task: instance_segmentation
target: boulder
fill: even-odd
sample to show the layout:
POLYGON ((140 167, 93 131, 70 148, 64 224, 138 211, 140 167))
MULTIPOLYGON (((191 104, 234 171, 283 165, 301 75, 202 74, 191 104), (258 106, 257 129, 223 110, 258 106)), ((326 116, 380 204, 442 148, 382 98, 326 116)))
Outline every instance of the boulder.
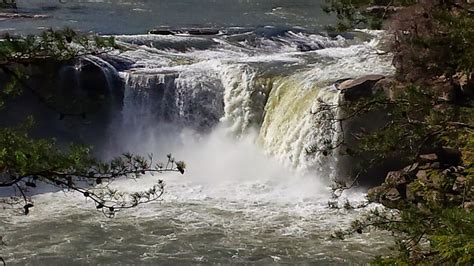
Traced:
POLYGON ((217 35, 219 34, 219 30, 218 29, 206 28, 197 28, 195 29, 185 29, 184 31, 191 35, 217 35))
POLYGON ((415 163, 403 168, 403 172, 407 175, 414 178, 415 176, 418 171, 419 167, 419 163, 415 163))
POLYGON ((160 35, 175 35, 176 33, 175 31, 168 29, 153 29, 148 32, 149 34, 160 35))
POLYGON ((440 147, 424 151, 425 153, 419 156, 419 162, 432 163, 439 162, 440 166, 444 166, 446 168, 453 166, 461 165, 462 159, 462 155, 460 151, 456 148, 444 147, 440 147))
POLYGON ((420 161, 423 162, 434 162, 438 161, 438 156, 434 153, 430 153, 432 154, 423 154, 419 156, 420 161))
POLYGON ((406 179, 403 171, 393 171, 388 173, 385 181, 388 186, 393 187, 401 184, 405 184, 407 181, 406 179))
POLYGON ((463 206, 464 208, 465 209, 470 211, 474 210, 474 202, 470 201, 468 202, 464 202, 463 206))
POLYGON ((314 50, 311 46, 303 43, 301 43, 297 45, 297 50, 301 52, 306 52, 314 50))
POLYGON ((427 173, 425 170, 421 170, 417 172, 416 177, 416 178, 422 182, 427 183, 429 180, 427 173))
POLYGON ((403 187, 404 191, 399 189, 399 188, 387 186, 386 184, 380 186, 369 189, 367 195, 367 199, 371 202, 375 202, 380 203, 390 208, 396 208, 406 197, 406 186, 403 187))
POLYGON ((381 18, 394 13, 398 11, 403 9, 403 7, 389 6, 374 5, 374 6, 367 7, 365 11, 369 14, 381 18))
POLYGON ((463 193, 466 183, 467 180, 465 176, 458 176, 455 181, 452 190, 455 192, 459 193, 463 193))
POLYGON ((392 188, 384 194, 384 198, 390 201, 397 201, 401 199, 401 196, 398 190, 394 188, 392 188))
POLYGON ((387 207, 392 208, 398 208, 399 206, 402 202, 402 196, 396 188, 392 188, 384 193, 382 197, 380 199, 380 203, 387 207))
POLYGON ((317 50, 322 48, 320 48, 314 47, 310 45, 303 43, 299 43, 297 46, 297 50, 301 52, 307 52, 317 50))
POLYGON ((406 186, 407 184, 415 179, 418 172, 418 168, 419 164, 418 163, 414 163, 398 171, 390 171, 387 175, 385 179, 385 184, 390 187, 394 187, 398 189, 400 193, 404 195, 405 194, 406 186))
POLYGON ((367 193, 367 199, 371 202, 379 202, 379 201, 383 193, 389 189, 387 187, 382 185, 383 186, 379 186, 375 187, 369 189, 367 193))
POLYGON ((368 75, 366 76, 351 80, 347 80, 339 84, 337 87, 343 94, 345 100, 352 101, 356 100, 361 98, 370 96, 374 94, 374 90, 373 89, 375 84, 386 77, 382 75, 368 75))

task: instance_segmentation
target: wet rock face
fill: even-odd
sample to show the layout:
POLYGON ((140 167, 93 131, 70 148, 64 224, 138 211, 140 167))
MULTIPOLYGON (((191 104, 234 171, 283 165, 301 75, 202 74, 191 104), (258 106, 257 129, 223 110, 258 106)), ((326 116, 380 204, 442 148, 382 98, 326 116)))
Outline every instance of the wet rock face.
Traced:
POLYGON ((105 95, 109 90, 109 85, 106 76, 104 72, 100 67, 89 62, 84 62, 79 71, 79 83, 77 89, 82 90, 92 97, 94 96, 105 95))
POLYGON ((102 109, 107 109, 105 105, 121 104, 123 97, 123 87, 121 78, 117 74, 116 70, 111 65, 109 70, 90 59, 86 58, 82 58, 71 62, 63 63, 54 69, 48 71, 52 72, 54 84, 45 80, 38 81, 45 86, 54 86, 59 102, 79 103, 85 111, 90 110, 95 110, 100 106, 93 106, 99 104, 102 109), (117 101, 117 103, 111 102, 112 101, 117 101))
POLYGON ((55 137, 59 145, 67 145, 72 142, 79 143, 88 143, 99 149, 108 137, 107 132, 110 121, 119 114, 123 100, 123 85, 118 76, 114 78, 112 72, 108 73, 91 62, 83 61, 59 62, 52 60, 45 60, 40 63, 30 65, 27 70, 30 78, 26 81, 36 93, 25 89, 21 95, 11 100, 0 113, 3 122, 9 125, 16 125, 24 121, 29 115, 34 114, 35 125, 32 136, 42 138, 55 137))
POLYGON ((368 199, 373 202, 378 202, 389 208, 397 208, 406 203, 413 203, 422 206, 426 204, 440 206, 462 206, 468 209, 472 208, 473 196, 474 193, 472 185, 473 181, 463 166, 459 165, 446 163, 447 161, 452 162, 457 162, 457 152, 450 148, 440 148, 448 151, 454 156, 444 161, 435 154, 424 154, 419 156, 419 162, 408 166, 401 170, 388 173, 384 183, 379 186, 371 188, 368 192, 368 199))
MULTIPOLYGON (((343 121, 344 135, 344 142, 347 147, 357 147, 359 140, 356 136, 369 134, 376 131, 384 126, 392 119, 390 115, 393 109, 390 105, 382 106, 371 111, 363 112, 354 116, 354 104, 364 104, 369 102, 373 99, 381 99, 390 100, 395 98, 397 93, 400 93, 398 83, 392 78, 381 75, 368 75, 353 79, 344 79, 336 82, 335 87, 341 91, 342 97, 342 117, 351 117, 343 121)), ((370 159, 372 155, 367 153, 362 155, 365 159, 351 157, 342 155, 338 162, 338 176, 359 176, 359 180, 362 185, 370 186, 377 185, 385 181, 389 183, 394 182, 398 185, 405 176, 409 171, 411 176, 417 175, 406 169, 404 175, 397 174, 398 170, 410 162, 404 160, 405 155, 401 154, 397 157, 387 158, 383 161, 369 166, 361 173, 356 170, 354 166, 361 163, 364 160, 370 159)), ((424 151, 419 160, 420 165, 412 166, 418 169, 436 169, 443 170, 450 166, 457 166, 461 164, 461 153, 459 150, 447 147, 443 147, 424 151)))
MULTIPOLYGON (((393 96, 393 79, 382 75, 368 75, 353 79, 343 79, 336 82, 335 87, 341 91, 342 97, 342 105, 341 112, 343 113, 342 117, 351 115, 354 112, 349 105, 360 102, 369 101, 376 96, 383 96, 389 99, 393 96)), ((370 165, 361 172, 355 166, 364 162, 362 157, 369 158, 373 155, 367 154, 358 158, 347 155, 342 155, 338 160, 338 171, 337 176, 344 177, 352 177, 359 176, 358 180, 362 186, 372 186, 381 184, 388 172, 402 168, 407 162, 403 160, 402 155, 398 158, 390 158, 380 163, 370 165)), ((386 109, 369 112, 363 112, 348 119, 342 122, 344 130, 344 141, 347 147, 355 147, 359 144, 358 134, 368 134, 377 130, 384 126, 389 120, 390 108, 384 108, 386 109)))

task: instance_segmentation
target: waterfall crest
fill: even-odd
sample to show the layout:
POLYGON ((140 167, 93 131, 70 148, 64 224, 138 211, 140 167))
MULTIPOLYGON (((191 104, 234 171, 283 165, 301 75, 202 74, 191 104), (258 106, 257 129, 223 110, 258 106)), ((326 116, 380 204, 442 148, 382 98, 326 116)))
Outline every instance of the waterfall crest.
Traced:
MULTIPOLYGON (((258 132, 256 142, 261 146, 266 154, 277 159, 288 167, 295 168, 310 172, 316 171, 329 177, 334 171, 336 156, 329 156, 333 151, 308 153, 309 147, 335 146, 340 139, 338 125, 327 120, 325 114, 317 111, 322 104, 337 105, 339 101, 339 93, 333 85, 339 79, 356 77, 367 74, 390 74, 393 70, 390 63, 390 55, 379 55, 377 48, 383 36, 383 32, 368 32, 369 41, 355 39, 347 40, 340 36, 333 38, 301 33, 288 32, 270 37, 254 33, 250 34, 239 33, 234 35, 215 37, 161 36, 147 35, 118 37, 123 46, 127 47, 126 51, 115 55, 113 64, 117 64, 117 57, 122 57, 125 62, 132 62, 129 67, 119 71, 125 85, 124 102, 122 112, 122 127, 131 130, 147 132, 146 128, 164 123, 172 124, 178 128, 185 128, 200 132, 208 132, 219 125, 224 126, 229 132, 237 137, 246 135, 249 131, 258 132), (307 50, 302 52, 302 44, 307 50)), ((113 65, 98 61, 109 69, 113 65)))

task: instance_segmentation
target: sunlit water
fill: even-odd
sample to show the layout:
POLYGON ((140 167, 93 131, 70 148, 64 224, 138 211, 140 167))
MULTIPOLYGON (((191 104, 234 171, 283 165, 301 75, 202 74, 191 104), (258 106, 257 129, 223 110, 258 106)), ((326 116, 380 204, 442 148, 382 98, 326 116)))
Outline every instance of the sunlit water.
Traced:
MULTIPOLYGON (((189 170, 185 175, 170 175, 158 176, 167 180, 166 193, 161 201, 141 206, 135 209, 121 212, 113 219, 104 217, 100 212, 93 211, 94 206, 80 195, 57 193, 49 193, 35 197, 36 206, 28 217, 3 215, 0 228, 7 246, 1 252, 11 265, 114 264, 225 264, 288 264, 358 264, 368 262, 372 256, 386 252, 387 240, 386 235, 373 233, 358 235, 344 241, 328 239, 335 229, 347 227, 351 220, 359 216, 361 211, 330 210, 327 205, 329 194, 326 184, 313 176, 301 176, 295 172, 286 170, 277 163, 258 152, 250 136, 238 142, 228 137, 221 129, 205 138, 197 140, 183 132, 187 145, 175 154, 188 162, 189 170)), ((145 189, 156 182, 157 177, 148 176, 139 181, 119 181, 114 185, 122 190, 133 191, 145 189)), ((363 199, 363 193, 353 192, 345 196, 357 203, 363 199)))
MULTIPOLYGON (((390 240, 383 233, 364 233, 342 241, 328 239, 335 230, 347 228, 351 221, 369 210, 335 210, 328 207, 330 198, 329 183, 334 171, 334 156, 310 156, 304 151, 308 145, 338 138, 336 133, 326 126, 318 124, 318 117, 310 114, 322 101, 333 104, 338 102, 338 91, 331 85, 338 80, 369 74, 389 74, 393 72, 389 56, 378 52, 378 44, 383 34, 379 32, 361 33, 362 37, 347 38, 322 36, 314 33, 329 19, 321 14, 319 1, 274 1, 266 0, 244 1, 219 0, 211 1, 117 1, 49 1, 17 0, 21 12, 49 14, 48 19, 1 21, 0 28, 5 31, 34 31, 48 26, 61 27, 66 25, 86 31, 91 30, 106 34, 120 34, 116 40, 127 49, 112 52, 113 57, 90 57, 86 59, 101 67, 108 78, 119 77, 125 86, 123 107, 116 114, 117 120, 109 125, 110 135, 100 152, 106 158, 127 151, 144 154, 153 153, 158 161, 170 153, 187 164, 186 175, 172 174, 144 177, 138 181, 120 180, 113 184, 121 190, 130 191, 146 190, 160 178, 166 181, 165 196, 159 201, 119 213, 112 220, 95 211, 95 206, 81 195, 50 192, 34 196, 35 206, 28 217, 21 215, 18 209, 0 209, 0 234, 7 245, 0 250, 0 254, 11 265, 118 264, 314 264, 361 264, 370 261, 373 256, 386 253, 390 240), (218 27, 222 32, 215 36, 160 36, 143 34, 151 28, 164 25, 175 27, 218 27), (313 51, 301 52, 301 44, 313 51)), ((364 200, 365 195, 362 189, 349 192, 340 199, 341 206, 348 199, 355 204, 364 200)))
POLYGON ((173 28, 190 27, 209 27, 218 28, 236 26, 242 27, 269 26, 298 26, 306 28, 320 28, 332 21, 329 16, 323 13, 321 8, 322 0, 295 0, 291 1, 285 0, 61 0, 17 0, 19 12, 31 14, 39 14, 49 16, 43 19, 19 19, 0 22, 0 30, 7 30, 16 31, 20 30, 31 31, 35 29, 70 27, 86 31, 92 31, 105 34, 135 34, 144 33, 153 28, 161 26, 168 26, 173 28))

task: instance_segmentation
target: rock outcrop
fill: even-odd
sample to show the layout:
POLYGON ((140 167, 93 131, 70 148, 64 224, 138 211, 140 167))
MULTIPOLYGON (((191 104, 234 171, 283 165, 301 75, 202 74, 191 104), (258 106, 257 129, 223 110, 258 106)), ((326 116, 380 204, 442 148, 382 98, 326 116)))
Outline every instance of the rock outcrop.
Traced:
POLYGON ((384 183, 379 186, 371 188, 368 192, 368 201, 380 203, 389 208, 399 208, 406 204, 414 204, 420 207, 427 205, 432 206, 461 206, 469 210, 474 209, 474 194, 473 181, 472 177, 461 163, 460 158, 457 152, 453 152, 453 148, 439 148, 442 155, 450 154, 449 158, 441 157, 434 153, 420 155, 417 162, 408 166, 401 170, 388 173, 384 183))
POLYGON ((376 94, 374 93, 378 92, 373 90, 376 89, 375 84, 382 80, 386 77, 382 75, 368 75, 356 79, 352 79, 346 80, 339 84, 336 84, 336 86, 341 92, 343 94, 346 101, 354 101, 364 97, 366 97, 376 94))
MULTIPOLYGON (((345 146, 349 148, 356 147, 359 142, 358 134, 368 134, 375 131, 385 125, 389 121, 390 107, 385 107, 378 108, 375 111, 361 112, 356 115, 352 115, 354 111, 350 108, 353 104, 362 103, 381 96, 391 100, 394 96, 395 81, 390 77, 386 77, 382 75, 368 75, 353 79, 344 79, 336 82, 335 87, 341 91, 341 111, 344 139, 345 146), (348 120, 343 117, 350 117, 348 120)), ((338 159, 337 176, 341 179, 353 179, 357 174, 360 185, 366 185, 370 186, 377 185, 383 182, 383 178, 389 172, 400 168, 407 163, 403 158, 390 158, 382 162, 368 166, 362 172, 356 167, 369 159, 371 154, 366 154, 363 156, 354 157, 349 154, 342 153, 338 159)))
MULTIPOLYGON (((6 126, 15 125, 24 121, 30 114, 35 114, 35 126, 31 134, 35 137, 61 136, 57 139, 58 145, 66 145, 70 142, 91 144, 98 148, 109 138, 107 127, 120 111, 123 104, 124 87, 119 77, 111 65, 109 69, 102 67, 100 58, 80 58, 74 61, 64 62, 58 62, 54 60, 43 60, 38 63, 32 64, 25 70, 29 77, 26 82, 34 89, 24 89, 21 95, 7 102, 1 111, 2 121, 6 126)), ((0 76, 0 81, 4 82, 0 76)))

